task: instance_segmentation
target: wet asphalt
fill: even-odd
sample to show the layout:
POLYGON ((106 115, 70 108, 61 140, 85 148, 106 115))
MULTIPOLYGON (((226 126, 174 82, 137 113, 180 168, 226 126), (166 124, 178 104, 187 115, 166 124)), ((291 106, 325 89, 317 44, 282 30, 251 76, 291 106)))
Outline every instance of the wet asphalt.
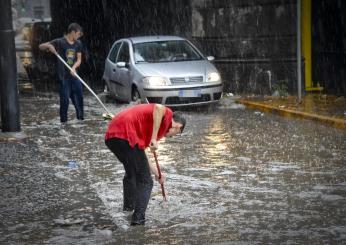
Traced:
MULTIPOLYGON (((155 184, 147 212, 147 222, 145 227, 129 227, 130 213, 122 212, 122 184, 123 168, 104 144, 103 136, 108 123, 101 118, 103 111, 94 98, 85 96, 85 120, 81 122, 75 120, 74 108, 70 105, 68 125, 61 126, 58 114, 59 107, 57 95, 45 96, 22 96, 20 100, 22 131, 27 137, 23 139, 1 139, 0 144, 0 244, 342 244, 346 242, 346 131, 305 120, 285 118, 248 109, 234 103, 232 99, 226 97, 218 106, 184 109, 188 124, 182 136, 163 140, 159 145, 158 156, 162 171, 167 174, 166 189, 169 201, 163 203, 159 184, 155 184)), ((109 102, 105 105, 115 113, 130 105, 109 102)))

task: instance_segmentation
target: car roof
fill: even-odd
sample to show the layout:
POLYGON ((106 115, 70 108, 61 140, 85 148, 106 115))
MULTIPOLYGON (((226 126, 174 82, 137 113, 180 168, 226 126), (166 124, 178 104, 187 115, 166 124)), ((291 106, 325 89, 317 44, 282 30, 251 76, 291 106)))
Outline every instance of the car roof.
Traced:
POLYGON ((171 36, 159 35, 157 36, 144 36, 130 37, 126 39, 128 39, 133 43, 135 44, 136 43, 150 42, 159 41, 179 40, 184 40, 186 39, 176 36, 171 36))

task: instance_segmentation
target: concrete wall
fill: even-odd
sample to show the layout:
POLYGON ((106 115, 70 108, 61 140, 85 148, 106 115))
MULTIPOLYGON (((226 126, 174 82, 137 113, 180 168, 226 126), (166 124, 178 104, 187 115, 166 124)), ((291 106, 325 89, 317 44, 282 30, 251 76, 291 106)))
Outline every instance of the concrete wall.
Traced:
POLYGON ((16 17, 19 18, 28 18, 41 19, 50 18, 50 0, 12 0, 12 5, 16 10, 16 17))
MULTIPOLYGON (((51 4, 52 24, 52 37, 61 36, 70 22, 78 22, 85 28, 85 35, 82 39, 89 52, 89 63, 84 63, 86 68, 85 74, 92 76, 90 80, 97 86, 101 77, 105 57, 112 43, 117 39, 125 36, 166 34, 183 36, 189 39, 199 47, 205 55, 215 55, 215 63, 221 72, 225 85, 225 92, 241 93, 272 94, 274 86, 285 85, 291 94, 297 94, 296 82, 296 0, 171 0, 167 1, 157 0, 130 0, 126 1, 118 0, 50 0, 51 4)), ((327 93, 346 93, 345 48, 345 35, 346 3, 342 0, 313 0, 312 4, 313 52, 313 74, 314 86, 318 82, 326 88, 327 93)))
POLYGON ((220 0, 216 1, 210 0, 191 0, 192 4, 192 40, 208 55, 212 55, 216 58, 215 63, 222 73, 222 77, 225 82, 225 90, 230 92, 243 93, 271 93, 270 88, 278 82, 280 83, 285 82, 291 92, 295 93, 296 69, 296 7, 295 0, 232 0, 234 1, 220 0))
MULTIPOLYGON (((296 70, 295 54, 296 46, 296 9, 295 0, 172 0, 168 1, 152 0, 145 1, 137 0, 126 1, 112 0, 93 1, 89 0, 79 0, 71 1, 51 0, 53 24, 57 34, 61 34, 68 24, 73 21, 79 22, 85 29, 84 42, 89 49, 89 53, 102 64, 106 54, 114 40, 125 36, 157 34, 171 34, 186 37, 192 41, 207 55, 212 55, 216 58, 215 63, 222 73, 222 77, 225 82, 225 91, 236 93, 272 93, 271 88, 277 81, 287 83, 288 89, 295 92, 296 70)), ((103 72, 98 69, 93 73, 100 77, 103 72)))
MULTIPOLYGON (((215 64, 220 69, 225 85, 225 92, 242 93, 271 94, 277 84, 283 84, 291 94, 296 94, 296 0, 172 0, 168 1, 152 0, 145 1, 137 0, 122 1, 118 0, 104 0, 100 1, 84 0, 51 0, 53 24, 53 34, 60 36, 70 22, 77 21, 85 28, 84 42, 89 49, 89 53, 93 60, 90 66, 95 76, 92 80, 97 80, 102 74, 102 65, 106 54, 114 40, 125 36, 157 34, 167 34, 178 35, 188 38, 194 43, 207 55, 215 56, 215 64)), ((346 20, 345 1, 339 0, 314 0, 312 4, 313 52, 313 74, 314 86, 318 81, 327 93, 346 93, 345 51, 345 26, 346 20)))

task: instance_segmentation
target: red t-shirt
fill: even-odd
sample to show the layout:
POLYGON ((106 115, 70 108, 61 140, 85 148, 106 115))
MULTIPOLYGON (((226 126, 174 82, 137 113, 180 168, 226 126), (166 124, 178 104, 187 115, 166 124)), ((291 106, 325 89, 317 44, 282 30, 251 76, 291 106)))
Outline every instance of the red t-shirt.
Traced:
MULTIPOLYGON (((150 145, 152 135, 153 127, 153 113, 155 104, 140 104, 126 109, 117 114, 111 121, 109 125, 105 135, 105 139, 118 138, 123 139, 128 141, 130 146, 133 147, 137 144, 140 149, 144 149, 150 145)), ((166 107, 165 114, 163 118, 158 132, 157 139, 158 140, 165 136, 168 131, 172 125, 172 120, 173 114, 172 110, 166 107)))

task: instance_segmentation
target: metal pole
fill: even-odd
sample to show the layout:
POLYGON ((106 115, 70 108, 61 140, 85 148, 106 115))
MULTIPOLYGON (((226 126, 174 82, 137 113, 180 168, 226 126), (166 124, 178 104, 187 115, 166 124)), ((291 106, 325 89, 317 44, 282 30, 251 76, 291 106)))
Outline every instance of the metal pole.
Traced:
POLYGON ((301 75, 302 71, 301 60, 301 0, 297 0, 297 79, 298 99, 298 103, 300 103, 302 102, 302 98, 301 89, 302 91, 301 82, 301 75))
POLYGON ((0 88, 1 110, 1 114, 2 132, 20 132, 20 119, 18 94, 17 81, 17 77, 16 56, 15 49, 14 34, 12 22, 12 17, 11 0, 0 0, 0 72, 0 88))

